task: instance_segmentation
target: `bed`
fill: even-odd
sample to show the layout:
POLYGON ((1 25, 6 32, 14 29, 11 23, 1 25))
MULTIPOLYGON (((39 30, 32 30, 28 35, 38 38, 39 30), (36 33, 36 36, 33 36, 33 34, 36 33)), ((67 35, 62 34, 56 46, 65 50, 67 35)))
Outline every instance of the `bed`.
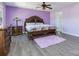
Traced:
POLYGON ((24 23, 24 30, 27 32, 29 39, 34 39, 39 37, 51 35, 55 35, 56 34, 56 30, 54 26, 50 25, 44 23, 43 19, 38 16, 32 16, 28 18, 27 18, 24 23))

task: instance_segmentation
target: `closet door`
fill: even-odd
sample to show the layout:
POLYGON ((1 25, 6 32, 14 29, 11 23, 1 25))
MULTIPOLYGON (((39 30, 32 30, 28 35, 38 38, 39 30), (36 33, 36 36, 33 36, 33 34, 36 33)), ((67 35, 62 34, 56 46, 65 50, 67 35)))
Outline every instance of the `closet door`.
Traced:
POLYGON ((56 30, 59 35, 63 30, 62 23, 63 17, 63 13, 61 12, 57 12, 56 15, 56 30))

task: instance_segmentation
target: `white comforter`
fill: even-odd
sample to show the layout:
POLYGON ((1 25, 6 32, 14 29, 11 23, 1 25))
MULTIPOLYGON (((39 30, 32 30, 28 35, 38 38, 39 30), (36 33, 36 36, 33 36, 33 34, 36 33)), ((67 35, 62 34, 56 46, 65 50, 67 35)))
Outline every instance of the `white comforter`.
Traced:
POLYGON ((30 25, 26 26, 26 28, 28 32, 37 31, 44 30, 48 30, 49 28, 54 29, 54 26, 46 24, 41 24, 43 25, 30 25))

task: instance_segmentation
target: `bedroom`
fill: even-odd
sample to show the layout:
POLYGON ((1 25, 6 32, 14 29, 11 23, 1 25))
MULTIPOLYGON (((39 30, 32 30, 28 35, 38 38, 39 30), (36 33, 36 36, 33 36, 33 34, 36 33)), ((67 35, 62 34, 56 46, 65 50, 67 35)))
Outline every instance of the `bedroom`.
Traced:
POLYGON ((77 2, 0 2, 0 33, 0 55, 17 56, 75 56, 75 55, 79 56, 79 33, 78 28, 79 30, 78 26, 79 22, 78 18, 79 20, 79 9, 78 11, 79 7, 78 8, 79 4, 78 2, 77 2), (45 7, 44 7, 42 4, 46 5, 50 5, 45 7))

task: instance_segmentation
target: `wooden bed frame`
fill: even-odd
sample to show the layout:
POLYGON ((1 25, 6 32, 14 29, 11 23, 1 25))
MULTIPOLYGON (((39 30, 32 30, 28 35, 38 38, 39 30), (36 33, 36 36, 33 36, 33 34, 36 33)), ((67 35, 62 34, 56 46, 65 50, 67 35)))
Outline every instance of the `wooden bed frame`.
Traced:
POLYGON ((37 16, 32 16, 28 18, 27 18, 24 23, 24 26, 25 32, 26 30, 28 35, 29 39, 34 39, 39 37, 46 36, 54 34, 56 34, 56 30, 55 29, 51 29, 38 31, 29 32, 27 31, 26 27, 27 26, 26 23, 44 23, 43 19, 37 16))

